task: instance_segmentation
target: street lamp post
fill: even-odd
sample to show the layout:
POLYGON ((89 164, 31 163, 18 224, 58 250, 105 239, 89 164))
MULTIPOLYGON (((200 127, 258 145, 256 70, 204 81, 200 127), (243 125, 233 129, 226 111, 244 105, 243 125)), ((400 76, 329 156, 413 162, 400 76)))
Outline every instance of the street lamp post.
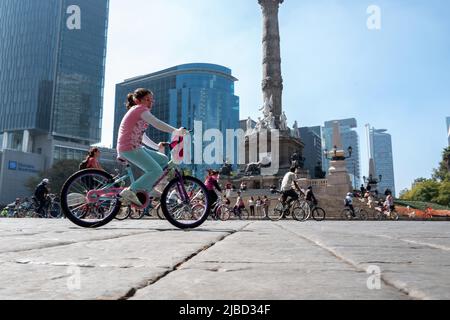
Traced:
POLYGON ((350 145, 347 150, 348 152, 348 156, 343 155, 345 154, 339 155, 338 154, 337 146, 334 146, 332 151, 330 153, 328 149, 326 149, 324 150, 325 158, 332 161, 345 160, 352 157, 353 148, 350 145), (330 154, 332 155, 330 158, 330 154))

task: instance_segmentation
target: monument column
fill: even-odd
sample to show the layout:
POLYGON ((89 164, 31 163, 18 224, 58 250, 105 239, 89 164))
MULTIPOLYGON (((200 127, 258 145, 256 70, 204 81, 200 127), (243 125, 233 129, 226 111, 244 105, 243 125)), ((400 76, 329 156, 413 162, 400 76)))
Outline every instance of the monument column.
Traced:
POLYGON ((258 0, 258 3, 261 5, 263 17, 263 37, 262 41, 263 49, 263 75, 262 88, 264 101, 268 100, 273 96, 273 114, 275 117, 275 125, 278 130, 280 127, 280 117, 282 113, 282 101, 283 81, 281 73, 281 64, 280 41, 279 22, 278 18, 279 6, 285 0, 258 0))

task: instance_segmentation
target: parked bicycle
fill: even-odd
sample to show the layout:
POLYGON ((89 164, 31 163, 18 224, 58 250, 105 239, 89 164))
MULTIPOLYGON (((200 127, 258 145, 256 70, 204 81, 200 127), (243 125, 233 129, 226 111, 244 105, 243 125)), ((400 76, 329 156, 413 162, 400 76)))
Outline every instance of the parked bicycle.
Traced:
MULTIPOLYGON (((118 214, 122 207, 120 193, 125 189, 124 182, 129 181, 133 183, 135 179, 130 166, 125 160, 119 159, 126 169, 125 175, 113 177, 107 172, 95 169, 90 169, 79 171, 69 178, 64 185, 61 192, 61 203, 65 216, 74 223, 82 227, 91 228, 96 228, 106 225, 118 214)), ((166 219, 177 228, 185 229, 198 227, 207 219, 210 205, 206 196, 207 190, 205 186, 200 180, 186 175, 170 162, 168 166, 153 187, 157 187, 166 177, 173 177, 164 188, 161 197, 161 209, 166 219), (171 201, 168 196, 174 192, 179 200, 171 201)), ((143 205, 141 209, 147 207, 150 200, 150 195, 142 190, 135 193, 143 205)), ((164 144, 169 147, 171 151, 184 141, 181 136, 178 141, 164 144)))

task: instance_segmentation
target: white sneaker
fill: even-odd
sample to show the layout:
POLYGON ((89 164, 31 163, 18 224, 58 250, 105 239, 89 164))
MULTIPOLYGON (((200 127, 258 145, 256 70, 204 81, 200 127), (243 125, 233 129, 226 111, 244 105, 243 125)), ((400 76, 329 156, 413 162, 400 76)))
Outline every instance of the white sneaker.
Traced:
POLYGON ((140 207, 143 205, 138 198, 135 193, 128 188, 127 188, 120 193, 120 197, 127 201, 129 201, 136 205, 140 207))

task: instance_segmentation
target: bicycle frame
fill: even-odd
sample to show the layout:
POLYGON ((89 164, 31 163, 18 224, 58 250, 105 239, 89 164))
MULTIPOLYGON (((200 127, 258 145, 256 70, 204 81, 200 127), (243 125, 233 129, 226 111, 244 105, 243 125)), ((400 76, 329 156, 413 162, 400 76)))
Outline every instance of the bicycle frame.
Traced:
MULTIPOLYGON (((106 185, 100 189, 94 190, 89 191, 87 195, 87 200, 89 204, 97 203, 103 201, 109 201, 123 190, 124 190, 124 187, 115 187, 115 185, 128 181, 129 179, 132 185, 136 181, 132 171, 131 167, 128 163, 126 166, 126 173, 120 177, 115 179, 110 183, 106 185)), ((180 182, 177 185, 177 189, 183 203, 189 203, 190 199, 186 190, 184 186, 184 181, 182 173, 178 169, 174 168, 166 168, 163 172, 162 176, 155 182, 152 188, 154 188, 160 184, 168 175, 173 170, 175 174, 175 178, 180 182)))

